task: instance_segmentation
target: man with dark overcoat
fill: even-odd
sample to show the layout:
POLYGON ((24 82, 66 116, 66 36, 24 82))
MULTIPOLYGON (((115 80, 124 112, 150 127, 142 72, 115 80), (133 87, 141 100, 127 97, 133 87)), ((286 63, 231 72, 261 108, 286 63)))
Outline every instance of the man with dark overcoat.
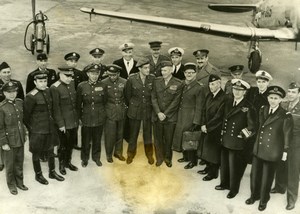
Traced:
POLYGON ((173 47, 168 50, 168 52, 170 56, 171 61, 173 65, 172 72, 173 77, 177 77, 176 78, 181 80, 185 79, 184 70, 184 65, 182 63, 182 59, 184 54, 184 50, 182 48, 178 47, 173 47))

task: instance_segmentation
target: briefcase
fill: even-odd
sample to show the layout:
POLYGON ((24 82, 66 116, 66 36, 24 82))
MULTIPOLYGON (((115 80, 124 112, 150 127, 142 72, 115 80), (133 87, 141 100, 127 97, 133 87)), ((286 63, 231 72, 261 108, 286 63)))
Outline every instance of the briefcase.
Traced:
POLYGON ((195 131, 193 132, 189 131, 185 131, 184 133, 183 131, 182 146, 183 150, 187 151, 190 150, 197 150, 198 146, 200 141, 201 131, 195 131))

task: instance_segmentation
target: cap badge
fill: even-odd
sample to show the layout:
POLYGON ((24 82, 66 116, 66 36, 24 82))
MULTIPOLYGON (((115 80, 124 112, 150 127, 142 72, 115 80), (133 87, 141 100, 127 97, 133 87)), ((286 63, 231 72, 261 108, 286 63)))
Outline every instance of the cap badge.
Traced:
POLYGON ((275 86, 274 91, 277 92, 278 90, 277 86, 276 88, 275 86))
POLYGON ((76 53, 73 53, 73 56, 76 56, 76 53))
POLYGON ((237 81, 236 84, 237 86, 241 86, 242 85, 240 81, 237 81))
POLYGON ((95 51, 96 51, 97 54, 99 51, 98 47, 95 51))
POLYGON ((13 86, 13 83, 11 82, 8 83, 9 86, 13 86))

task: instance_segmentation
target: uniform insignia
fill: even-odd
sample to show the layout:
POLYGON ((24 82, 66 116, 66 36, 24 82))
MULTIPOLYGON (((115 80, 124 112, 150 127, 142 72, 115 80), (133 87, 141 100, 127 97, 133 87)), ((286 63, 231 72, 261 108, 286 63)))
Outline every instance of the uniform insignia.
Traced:
POLYGON ((55 87, 58 87, 61 83, 62 82, 58 81, 53 84, 55 87))
POLYGON ((118 86, 119 88, 123 88, 124 86, 123 82, 122 84, 121 82, 118 86))
POLYGON ((243 107, 240 109, 244 112, 246 112, 250 109, 247 107, 243 107))
POLYGON ((291 114, 291 112, 286 112, 286 116, 287 115, 291 114))
POLYGON ((107 88, 111 88, 113 87, 108 85, 107 88))
POLYGON ((95 91, 103 91, 103 87, 95 87, 95 91))
POLYGON ((55 80, 55 76, 53 75, 51 78, 51 80, 55 80))
POLYGON ((37 89, 34 89, 29 93, 34 96, 35 95, 39 92, 38 91, 37 89))
POLYGON ((177 88, 177 85, 171 85, 170 88, 170 90, 177 90, 178 86, 177 88))

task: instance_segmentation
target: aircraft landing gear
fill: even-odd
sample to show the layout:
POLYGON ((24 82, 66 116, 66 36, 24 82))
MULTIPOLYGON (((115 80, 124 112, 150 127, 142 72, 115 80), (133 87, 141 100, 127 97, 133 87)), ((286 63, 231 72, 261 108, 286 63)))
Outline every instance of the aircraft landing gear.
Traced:
POLYGON ((251 40, 249 49, 248 60, 248 67, 251 73, 255 74, 260 68, 262 60, 262 54, 259 48, 259 44, 258 40, 251 40), (252 47, 252 52, 251 50, 252 47))

